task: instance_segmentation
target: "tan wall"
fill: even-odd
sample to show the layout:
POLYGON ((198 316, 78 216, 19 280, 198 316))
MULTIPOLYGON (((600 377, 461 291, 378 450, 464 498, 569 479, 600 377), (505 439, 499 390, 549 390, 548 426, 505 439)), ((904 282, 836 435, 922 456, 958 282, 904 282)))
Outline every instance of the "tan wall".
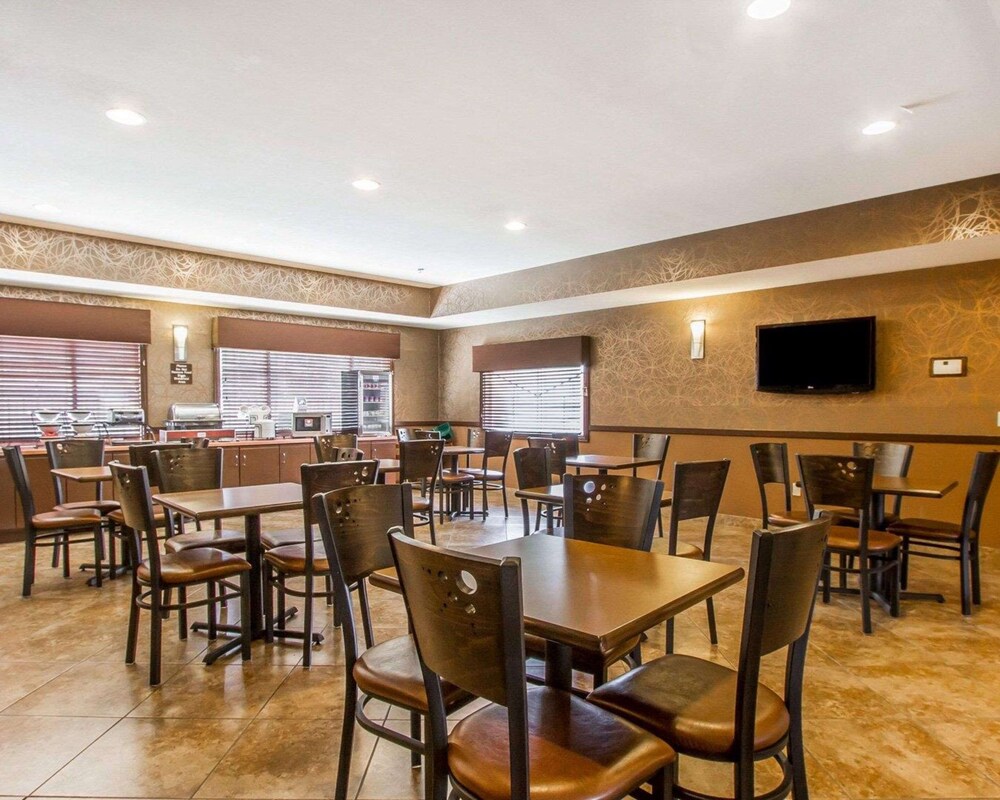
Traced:
POLYGON ((212 348, 212 319, 220 315, 397 332, 401 334, 401 358, 395 362, 395 414, 399 421, 423 421, 437 418, 438 335, 436 331, 415 328, 372 325, 343 321, 336 321, 168 303, 0 286, 0 296, 87 303, 150 309, 152 343, 147 347, 147 367, 148 385, 147 408, 151 425, 160 426, 166 417, 170 404, 181 402, 211 402, 215 401, 214 354, 212 348), (173 359, 172 328, 176 323, 189 326, 188 358, 194 369, 194 381, 188 386, 171 385, 168 366, 173 359))

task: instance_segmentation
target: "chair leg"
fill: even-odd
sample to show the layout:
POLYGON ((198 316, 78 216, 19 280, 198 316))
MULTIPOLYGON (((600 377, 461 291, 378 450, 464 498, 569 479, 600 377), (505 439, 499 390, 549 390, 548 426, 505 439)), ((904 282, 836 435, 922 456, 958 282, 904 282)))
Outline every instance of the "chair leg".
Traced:
POLYGON ((822 585, 822 602, 828 605, 831 601, 831 593, 830 589, 831 577, 831 556, 829 552, 825 552, 823 567, 821 575, 822 585))
POLYGON ((307 572, 304 577, 305 587, 303 622, 303 668, 309 668, 311 664, 312 634, 313 600, 314 577, 311 572, 307 572))
POLYGON ((126 651, 125 664, 134 664, 136 656, 140 608, 138 604, 138 600, 141 590, 137 581, 133 579, 131 596, 130 613, 128 625, 126 651))
POLYGON ((972 591, 972 599, 974 605, 981 605, 980 555, 978 539, 970 542, 971 552, 971 569, 972 591))
POLYGON ((251 659, 251 623, 250 600, 250 577, 248 572, 244 572, 240 574, 240 603, 241 657, 243 661, 247 661, 251 659))
POLYGON ((342 723, 342 727, 335 794, 335 800, 347 800, 347 793, 352 755, 357 699, 357 690, 356 685, 349 675, 347 682, 342 723))
POLYGON ((70 539, 69 535, 64 535, 61 540, 62 544, 63 578, 70 578, 70 551, 69 549, 70 539))
POLYGON ((108 544, 109 578, 113 579, 117 577, 117 548, 115 532, 115 524, 109 520, 107 521, 108 539, 108 544))
POLYGON ((674 621, 672 617, 666 621, 665 640, 665 654, 672 654, 674 650, 674 621))
POLYGON ((375 641, 371 618, 370 606, 367 591, 367 584, 363 581, 359 581, 357 586, 359 601, 362 613, 362 622, 363 632, 366 648, 370 648, 374 646, 375 641))
POLYGON ((871 634, 873 630, 871 616, 871 575, 869 571, 870 563, 870 558, 866 555, 860 558, 860 589, 862 620, 862 629, 865 634, 871 634))
MULTIPOLYGON (((413 739, 421 740, 421 715, 415 711, 410 711, 410 734, 413 739)), ((410 754, 411 767, 415 768, 421 766, 421 753, 411 749, 410 754)), ((426 759, 424 763, 429 763, 430 759, 426 759)))
POLYGON ((434 512, 432 507, 429 511, 428 515, 429 525, 430 538, 432 544, 436 545, 436 534, 434 522, 434 512))
MULTIPOLYGON (((265 561, 263 571, 263 597, 262 597, 265 626, 264 635, 265 642, 269 644, 273 643, 274 635, 274 592, 275 588, 273 570, 269 562, 265 561)), ((241 626, 243 623, 244 618, 241 611, 241 626)))
POLYGON ((711 597, 706 600, 707 613, 710 638, 711 645, 718 645, 718 640, 716 622, 713 599, 711 597))
POLYGON ((60 554, 62 539, 62 537, 58 537, 54 538, 54 545, 52 551, 51 564, 52 568, 57 568, 60 563, 60 554))
POLYGON ((534 531, 540 530, 541 522, 542 508, 542 504, 538 503, 536 507, 536 518, 535 522, 534 531))
POLYGON ((848 556, 841 552, 839 559, 839 565, 841 569, 839 576, 839 586, 843 589, 847 588, 847 573, 845 570, 848 566, 848 556))
POLYGON ((161 650, 162 628, 161 590, 154 586, 150 596, 150 655, 149 684, 155 686, 161 683, 161 650))
MULTIPOLYGON (((334 606, 334 601, 332 575, 328 574, 325 578, 326 594, 326 606, 334 606)), ((336 611, 335 616, 336 618, 336 611)))
POLYGON ((206 607, 207 621, 207 634, 209 640, 214 640, 218 638, 217 622, 216 583, 210 580, 206 585, 206 589, 208 600, 206 607))
POLYGON ((969 543, 961 542, 960 567, 961 600, 962 614, 968 617, 972 612, 972 604, 971 583, 970 579, 971 575, 970 550, 969 543))
POLYGON ((184 606, 187 601, 186 587, 180 586, 177 593, 178 597, 178 604, 181 608, 178 608, 178 635, 180 640, 187 640, 187 610, 184 606))
POLYGON ((664 536, 664 532, 662 514, 662 508, 658 515, 657 523, 658 531, 658 535, 661 539, 664 536))
POLYGON ((890 573, 892 582, 890 585, 890 615, 893 617, 899 617, 900 613, 900 574, 901 566, 900 555, 898 551, 895 554, 895 563, 890 573))
POLYGON ((909 540, 904 537, 901 547, 901 563, 900 586, 903 591, 907 588, 908 580, 909 554, 909 540))
POLYGON ((103 542, 103 526, 99 523, 93 527, 94 541, 94 561, 95 568, 94 583, 95 587, 101 588, 103 584, 103 553, 104 549, 103 542))
POLYGON ((802 733, 801 720, 797 721, 793 715, 789 731, 789 736, 787 748, 792 776, 792 794, 796 800, 808 800, 808 784, 802 733))
POLYGON ((651 796, 652 800, 670 800, 674 795, 673 788, 675 784, 676 758, 673 764, 657 772, 650 782, 651 788, 651 796))
POLYGON ((754 800, 754 764, 751 758, 748 763, 741 763, 740 759, 733 764, 734 774, 734 800, 754 800))
MULTIPOLYGON (((25 549, 23 571, 22 596, 27 597, 31 595, 31 588, 34 581, 35 573, 35 567, 36 545, 33 533, 29 530, 26 535, 25 540, 25 549)), ((58 547, 54 547, 53 550, 58 552, 58 547)))

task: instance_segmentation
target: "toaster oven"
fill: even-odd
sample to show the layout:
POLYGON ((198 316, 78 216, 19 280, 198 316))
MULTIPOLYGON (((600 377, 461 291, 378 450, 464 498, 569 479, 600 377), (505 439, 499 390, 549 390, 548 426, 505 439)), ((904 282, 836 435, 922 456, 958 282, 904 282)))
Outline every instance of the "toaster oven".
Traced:
POLYGON ((292 412, 292 437, 312 437, 332 433, 332 414, 328 413, 308 412, 292 412))

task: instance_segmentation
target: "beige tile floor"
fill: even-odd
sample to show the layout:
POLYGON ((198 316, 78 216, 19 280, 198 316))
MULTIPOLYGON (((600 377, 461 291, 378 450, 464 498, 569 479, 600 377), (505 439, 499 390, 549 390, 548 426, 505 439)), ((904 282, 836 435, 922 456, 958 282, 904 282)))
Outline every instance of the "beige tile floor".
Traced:
MULTIPOLYGON (((207 668, 199 660, 208 643, 198 633, 181 642, 172 623, 165 628, 163 685, 149 688, 145 663, 123 664, 128 580, 90 589, 78 571, 68 580, 39 560, 39 575, 32 598, 19 598, 20 545, 0 545, 0 798, 34 796, 159 798, 332 798, 343 700, 342 644, 326 605, 318 605, 316 617, 327 638, 314 652, 313 668, 302 670, 299 645, 255 643, 252 662, 226 661, 207 668)), ((843 597, 817 609, 806 676, 806 741, 812 798, 1000 798, 1000 552, 990 551, 984 560, 984 606, 969 620, 958 613, 956 567, 950 563, 918 562, 912 571, 915 587, 945 592, 947 605, 907 601, 898 620, 875 611, 876 634, 863 637, 856 599, 843 597)), ((360 732, 354 746, 352 796, 401 800, 420 796, 420 774, 409 766, 408 752, 360 732)), ((737 658, 744 583, 717 597, 721 645, 709 645, 704 608, 694 608, 677 619, 678 650, 730 664, 737 658)), ((439 527, 441 544, 468 545, 521 536, 521 519, 495 513, 485 522, 456 522, 439 527)), ((746 565, 750 526, 731 519, 717 531, 716 558, 746 565)), ((397 635, 406 629, 401 599, 375 590, 373 601, 378 637, 397 635)), ((728 791, 728 771, 718 766, 682 761, 683 781, 716 792, 728 791)), ((782 673, 780 659, 767 660, 763 678, 778 689, 782 673)), ((301 519, 293 513, 266 517, 264 526, 289 527, 301 519)), ((662 653, 662 626, 651 632, 645 658, 662 653)), ((407 715, 387 709, 389 722, 405 731, 407 715)), ((147 658, 145 618, 138 657, 147 658)), ((774 773, 763 769, 761 789, 774 773)))

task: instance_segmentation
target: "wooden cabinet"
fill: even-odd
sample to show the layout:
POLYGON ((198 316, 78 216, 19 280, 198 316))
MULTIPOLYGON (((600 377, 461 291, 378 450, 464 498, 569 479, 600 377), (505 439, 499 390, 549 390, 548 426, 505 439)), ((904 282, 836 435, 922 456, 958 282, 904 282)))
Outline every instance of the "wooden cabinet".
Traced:
POLYGON ((300 483, 301 479, 300 468, 302 464, 313 463, 314 459, 314 448, 312 442, 307 443, 284 443, 279 446, 280 453, 279 478, 280 482, 289 482, 300 483))
POLYGON ((223 486, 226 488, 237 487, 241 485, 241 448, 237 447, 225 447, 223 450, 223 486))
POLYGON ((275 483, 279 482, 280 448, 278 444, 240 447, 240 486, 248 486, 275 483))
POLYGON ((0 454, 0 532, 14 530, 20 526, 19 503, 8 466, 0 454))
POLYGON ((394 459, 398 458, 397 449, 397 443, 395 439, 385 439, 383 440, 373 440, 371 443, 370 454, 372 458, 379 459, 394 459))

